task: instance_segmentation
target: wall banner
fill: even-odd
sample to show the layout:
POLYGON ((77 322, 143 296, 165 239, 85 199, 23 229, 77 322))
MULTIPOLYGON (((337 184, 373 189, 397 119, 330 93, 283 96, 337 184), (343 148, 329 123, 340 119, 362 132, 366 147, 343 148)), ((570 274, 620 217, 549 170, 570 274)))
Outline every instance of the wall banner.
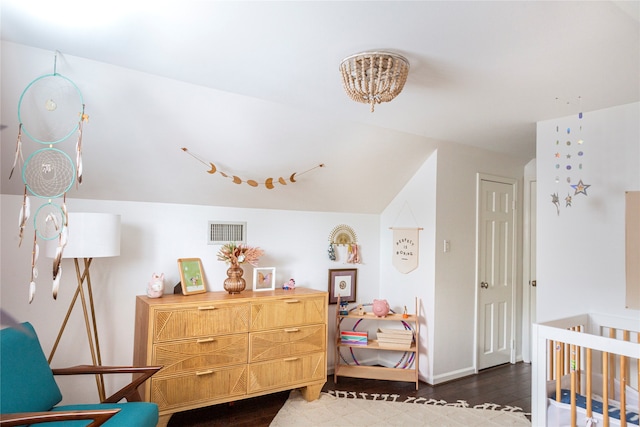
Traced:
POLYGON ((401 273, 406 274, 414 270, 418 267, 419 233, 420 228, 392 228, 393 232, 392 265, 401 273))

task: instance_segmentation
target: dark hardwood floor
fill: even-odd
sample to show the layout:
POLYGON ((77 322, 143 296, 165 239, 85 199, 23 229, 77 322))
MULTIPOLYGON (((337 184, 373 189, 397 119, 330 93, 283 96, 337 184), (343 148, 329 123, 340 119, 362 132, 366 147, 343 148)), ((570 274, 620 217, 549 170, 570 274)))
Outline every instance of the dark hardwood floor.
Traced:
MULTIPOLYGON (((337 385, 333 380, 333 375, 328 376, 323 391, 335 390, 385 394, 397 394, 401 396, 398 401, 408 396, 430 398, 452 402, 465 399, 471 406, 489 402, 504 406, 518 406, 528 413, 531 409, 531 365, 522 363, 504 365, 482 371, 478 374, 434 386, 420 382, 419 390, 415 390, 415 385, 412 383, 339 377, 337 385)), ((265 396, 237 401, 174 414, 169 423, 169 427, 236 426, 243 427, 267 427, 288 398, 289 390, 265 396)))

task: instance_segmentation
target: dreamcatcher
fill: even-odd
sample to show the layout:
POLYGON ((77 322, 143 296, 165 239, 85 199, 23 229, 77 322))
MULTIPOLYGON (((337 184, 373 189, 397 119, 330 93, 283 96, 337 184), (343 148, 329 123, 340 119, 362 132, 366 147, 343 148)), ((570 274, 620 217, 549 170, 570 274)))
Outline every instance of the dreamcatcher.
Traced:
POLYGON ((25 185, 23 200, 19 215, 19 245, 22 244, 26 226, 31 216, 31 202, 29 194, 48 201, 37 209, 33 218, 34 233, 29 291, 29 302, 33 301, 38 273, 37 263, 40 250, 37 239, 48 240, 58 239, 58 245, 52 267, 53 287, 53 297, 57 299, 57 293, 62 271, 61 266, 62 253, 67 242, 67 226, 66 194, 72 187, 75 181, 78 186, 82 181, 82 126, 89 119, 85 113, 82 95, 77 86, 69 79, 56 72, 57 51, 52 74, 40 76, 27 85, 20 97, 18 105, 18 116, 19 126, 14 159, 9 179, 20 161, 22 169, 22 178, 25 185), (45 147, 35 151, 24 161, 22 151, 22 138, 23 134, 45 147), (75 150, 75 164, 67 153, 53 145, 68 140, 73 134, 77 135, 75 150), (63 198, 60 203, 55 203, 53 199, 63 198))

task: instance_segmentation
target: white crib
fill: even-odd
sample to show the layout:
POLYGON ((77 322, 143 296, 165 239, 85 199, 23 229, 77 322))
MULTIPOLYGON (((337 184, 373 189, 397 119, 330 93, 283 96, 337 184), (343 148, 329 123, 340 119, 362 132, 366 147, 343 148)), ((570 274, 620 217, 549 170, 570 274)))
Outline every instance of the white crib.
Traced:
POLYGON ((594 314, 586 314, 533 325, 532 360, 532 425, 536 427, 585 426, 603 427, 614 426, 638 426, 640 409, 638 399, 638 385, 640 381, 640 319, 594 314), (565 396, 564 402, 557 396, 565 396))

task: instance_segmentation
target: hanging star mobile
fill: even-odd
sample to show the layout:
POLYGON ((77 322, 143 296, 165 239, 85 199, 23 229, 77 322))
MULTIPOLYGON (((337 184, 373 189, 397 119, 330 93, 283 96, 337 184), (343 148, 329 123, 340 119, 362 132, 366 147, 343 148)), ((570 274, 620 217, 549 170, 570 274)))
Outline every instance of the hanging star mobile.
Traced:
MULTIPOLYGON (((557 185, 557 191, 552 196, 552 203, 555 205, 558 216, 560 213, 560 205, 559 194, 562 190, 559 183, 564 182, 573 189, 573 195, 570 189, 565 200, 565 208, 572 207, 574 202, 573 198, 579 194, 587 195, 587 189, 592 185, 584 184, 581 176, 577 184, 573 184, 578 177, 575 175, 583 173, 585 154, 584 147, 585 141, 583 133, 583 116, 581 104, 581 97, 578 97, 578 109, 577 120, 571 119, 568 121, 567 126, 562 126, 556 123, 555 130, 553 157, 554 157, 555 181, 557 185)), ((566 102, 567 107, 572 103, 566 102)), ((559 101, 558 97, 555 101, 559 101)))

